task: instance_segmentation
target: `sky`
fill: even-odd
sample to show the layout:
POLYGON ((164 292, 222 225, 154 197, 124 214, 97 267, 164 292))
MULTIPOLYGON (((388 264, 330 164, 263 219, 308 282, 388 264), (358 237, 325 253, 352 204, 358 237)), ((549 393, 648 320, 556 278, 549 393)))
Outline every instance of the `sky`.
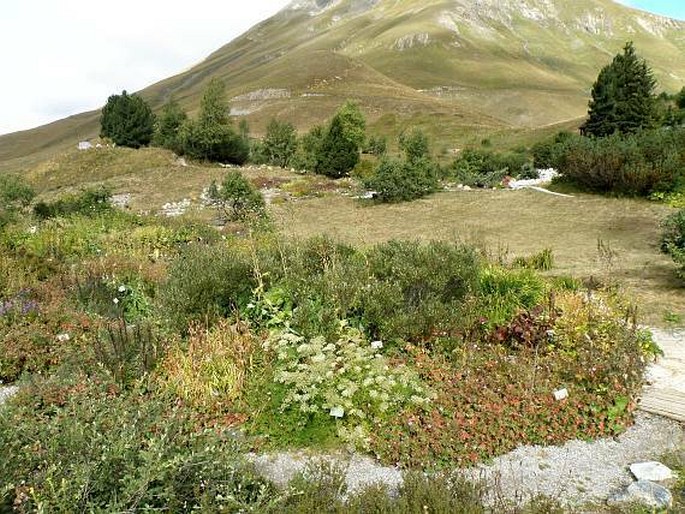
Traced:
MULTIPOLYGON (((0 134, 27 129, 77 113, 99 108, 105 103, 108 96, 125 90, 133 92, 189 68, 260 21, 274 14, 288 4, 290 0, 249 0, 245 2, 232 0, 118 0, 110 3, 87 0, 0 0, 0 54, 3 76, 0 80, 0 134)), ((685 0, 620 0, 625 4, 678 18, 685 19, 685 0)))

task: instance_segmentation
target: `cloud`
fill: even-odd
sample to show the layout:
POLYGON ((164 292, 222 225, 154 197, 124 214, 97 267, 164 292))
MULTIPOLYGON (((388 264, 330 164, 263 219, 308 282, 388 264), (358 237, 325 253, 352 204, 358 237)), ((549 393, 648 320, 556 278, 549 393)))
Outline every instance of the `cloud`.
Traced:
POLYGON ((0 46, 3 50, 3 79, 0 100, 0 134, 28 128, 86 110, 100 107, 109 95, 125 89, 135 91, 183 70, 200 61, 210 53, 285 6, 288 0, 252 0, 239 6, 225 0, 195 0, 191 2, 175 0, 120 0, 110 3, 81 0, 3 0, 0 4, 0 46))

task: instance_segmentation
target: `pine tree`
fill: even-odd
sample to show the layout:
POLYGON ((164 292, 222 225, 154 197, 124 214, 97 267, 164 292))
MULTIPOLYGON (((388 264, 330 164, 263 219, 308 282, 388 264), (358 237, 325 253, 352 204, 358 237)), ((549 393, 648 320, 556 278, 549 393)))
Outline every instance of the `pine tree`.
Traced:
POLYGON ((604 137, 614 133, 629 134, 654 125, 657 119, 656 98, 654 94, 656 83, 651 70, 645 61, 636 54, 633 43, 629 42, 625 46, 622 53, 615 56, 612 62, 602 69, 592 89, 592 98, 589 104, 588 118, 581 128, 581 132, 587 136, 604 137))
POLYGON ((357 145, 346 136, 343 121, 340 116, 336 115, 333 119, 329 128, 321 144, 315 172, 335 178, 339 178, 349 174, 359 161, 359 149, 357 145))
POLYGON ((157 128, 154 139, 156 144, 162 147, 176 152, 180 151, 179 131, 183 125, 187 120, 187 114, 172 97, 164 106, 158 121, 157 128))
POLYGON ((183 151, 193 158, 237 164, 243 164, 249 158, 249 144, 233 128, 229 114, 229 108, 224 83, 218 79, 212 79, 205 90, 201 102, 200 110, 197 120, 188 120, 180 130, 180 139, 183 151))
POLYGON ((111 95, 101 113, 101 136, 110 138, 117 145, 135 148, 146 146, 151 142, 154 132, 155 117, 149 105, 140 97, 136 95, 130 95, 124 90, 121 95, 111 95))

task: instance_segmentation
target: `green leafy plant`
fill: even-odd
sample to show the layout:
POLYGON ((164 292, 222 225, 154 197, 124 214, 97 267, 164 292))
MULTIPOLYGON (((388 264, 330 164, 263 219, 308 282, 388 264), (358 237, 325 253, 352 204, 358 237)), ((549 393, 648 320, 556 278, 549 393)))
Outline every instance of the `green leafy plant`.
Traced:
POLYGON ((269 339, 265 346, 274 353, 276 365, 274 380, 288 387, 280 411, 291 409, 301 412, 306 422, 308 414, 328 413, 332 421, 337 420, 337 435, 351 447, 364 448, 368 445, 369 430, 379 421, 395 412, 405 404, 426 405, 429 400, 429 392, 405 366, 392 366, 381 354, 382 345, 380 341, 369 343, 360 331, 342 323, 339 340, 329 343, 322 337, 307 340, 289 330, 277 331, 269 339))
POLYGON ((213 182, 210 186, 208 192, 209 197, 217 208, 221 211, 226 219, 230 221, 244 221, 251 217, 261 218, 265 216, 265 203, 262 194, 238 171, 231 171, 224 178, 220 186, 213 182))

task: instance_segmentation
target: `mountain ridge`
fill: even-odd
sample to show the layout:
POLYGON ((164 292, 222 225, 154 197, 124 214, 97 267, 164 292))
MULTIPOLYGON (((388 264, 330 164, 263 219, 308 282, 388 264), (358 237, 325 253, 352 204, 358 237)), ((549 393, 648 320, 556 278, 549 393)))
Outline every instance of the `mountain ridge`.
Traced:
MULTIPOLYGON (((373 129, 394 134, 407 124, 440 124, 433 128, 440 142, 507 129, 533 129, 583 117, 591 85, 599 70, 630 40, 634 40, 639 53, 649 61, 662 87, 673 92, 685 84, 685 22, 629 8, 611 0, 579 0, 570 4, 555 0, 297 0, 222 47, 192 68, 148 87, 140 93, 157 109, 172 95, 189 111, 197 109, 203 86, 211 76, 225 80, 235 115, 245 116, 258 134, 273 115, 293 120, 301 131, 327 118, 346 97, 357 100, 366 111, 373 129)), ((0 163, 97 133, 97 111, 35 129, 0 137, 0 163)))

